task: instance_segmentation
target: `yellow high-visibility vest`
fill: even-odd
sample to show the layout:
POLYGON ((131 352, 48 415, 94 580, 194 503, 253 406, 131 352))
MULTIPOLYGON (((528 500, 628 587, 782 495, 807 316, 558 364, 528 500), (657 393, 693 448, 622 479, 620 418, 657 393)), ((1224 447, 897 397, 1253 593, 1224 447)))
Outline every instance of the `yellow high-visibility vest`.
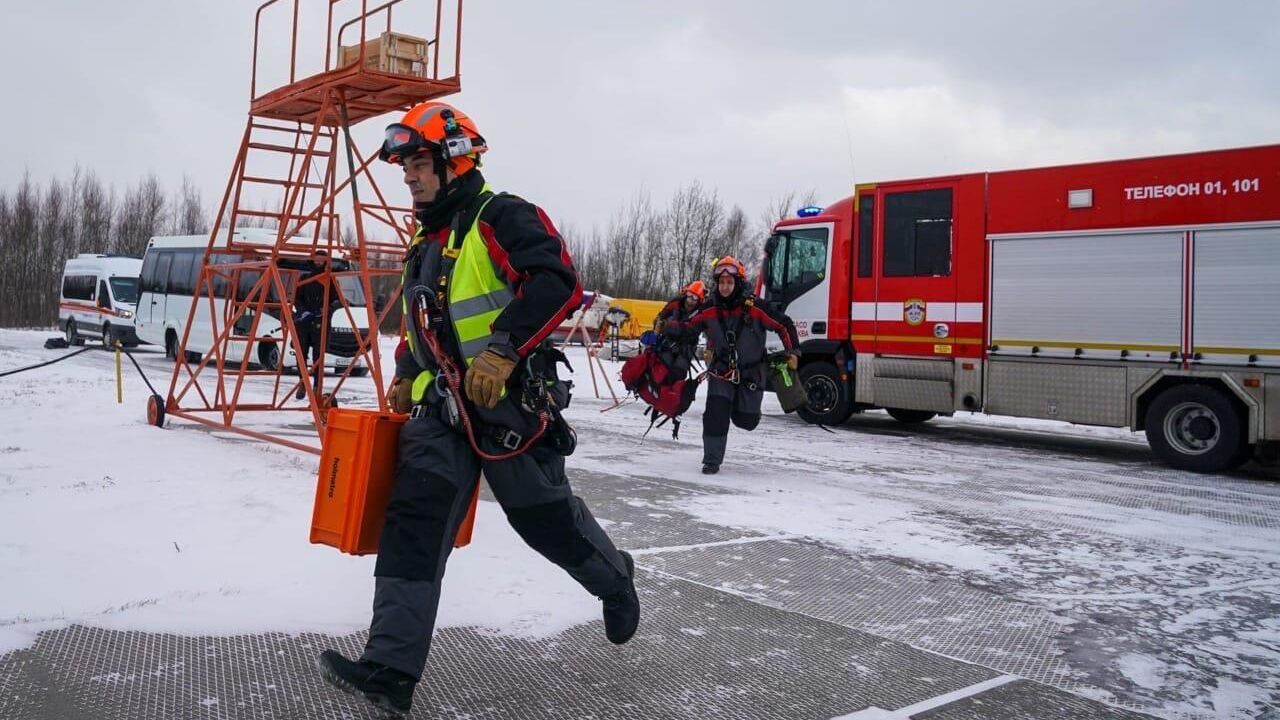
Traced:
MULTIPOLYGON (((455 249, 455 232, 451 230, 441 258, 457 254, 446 280, 448 314, 463 357, 468 367, 491 342, 493 323, 515 296, 510 284, 497 273, 484 239, 479 230, 480 218, 492 195, 487 183, 482 190, 482 194, 488 194, 463 238, 461 246, 455 249)), ((435 377, 433 372, 424 369, 414 380, 411 397, 414 402, 420 402, 435 377)), ((414 244, 421 242, 426 235, 420 227, 414 238, 414 244)), ((407 300, 402 297, 404 312, 409 313, 407 300)), ((402 286, 406 286, 411 279, 402 275, 402 286)), ((406 338, 412 347, 416 343, 416 339, 410 336, 406 338)), ((406 276, 410 269, 407 264, 403 272, 406 276)))

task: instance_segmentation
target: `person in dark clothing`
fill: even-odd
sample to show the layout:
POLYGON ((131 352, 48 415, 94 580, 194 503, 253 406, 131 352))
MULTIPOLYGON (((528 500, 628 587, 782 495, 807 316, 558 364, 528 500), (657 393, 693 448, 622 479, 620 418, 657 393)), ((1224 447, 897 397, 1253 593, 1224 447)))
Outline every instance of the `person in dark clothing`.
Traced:
POLYGON ((781 337, 791 370, 798 368, 799 342, 794 325, 788 317, 769 303, 758 300, 748 291, 744 266, 731 256, 717 260, 712 273, 715 287, 713 299, 682 327, 688 338, 706 332, 707 344, 704 354, 709 382, 706 407, 703 418, 703 473, 716 474, 725 457, 729 423, 750 432, 759 424, 766 372, 766 332, 774 332, 781 337))
POLYGON ((469 117, 445 103, 428 102, 413 107, 400 122, 389 127, 380 158, 403 165, 405 182, 413 194, 419 229, 406 257, 402 276, 407 333, 397 353, 396 375, 388 394, 393 409, 411 415, 400 431, 397 468, 376 564, 372 622, 362 657, 353 661, 332 650, 323 652, 318 663, 325 680, 396 714, 407 712, 427 660, 447 559, 482 472, 513 528, 523 540, 601 600, 606 638, 621 645, 636 633, 640 614, 631 556, 619 551, 566 481, 564 436, 543 423, 568 402, 567 386, 555 378, 556 353, 546 340, 581 299, 581 285, 563 241, 542 209, 515 196, 491 193, 477 167, 487 146, 469 117))
POLYGON ((705 300, 706 296, 705 284, 700 280, 695 280, 684 287, 677 296, 668 301, 659 312, 655 320, 655 332, 661 333, 666 323, 673 319, 679 322, 685 322, 695 314, 705 300))
MULTIPOLYGON (((328 304, 325 297, 325 283, 314 279, 327 269, 328 256, 324 250, 316 250, 307 271, 302 274, 295 294, 294 311, 295 326, 302 354, 298 361, 299 374, 302 375, 308 367, 318 382, 324 367, 319 364, 324 324, 328 321, 328 305, 338 301, 331 288, 328 304)), ((306 397, 305 388, 301 381, 294 397, 300 400, 306 397)))
POLYGON ((705 284, 700 280, 696 280, 683 288, 680 294, 667 302, 655 318, 654 330, 658 337, 655 349, 661 361, 674 371, 668 375, 670 382, 687 377, 697 350, 698 338, 696 334, 690 337, 678 329, 684 325, 697 313, 706 299, 705 284), (673 332, 666 332, 669 325, 673 332))

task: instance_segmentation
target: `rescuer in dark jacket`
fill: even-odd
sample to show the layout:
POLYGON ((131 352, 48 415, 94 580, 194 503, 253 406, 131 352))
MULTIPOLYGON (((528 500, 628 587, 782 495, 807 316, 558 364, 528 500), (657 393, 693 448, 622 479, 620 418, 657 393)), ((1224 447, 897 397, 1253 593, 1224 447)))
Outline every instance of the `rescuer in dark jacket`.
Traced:
POLYGON ((798 367, 799 343, 794 325, 788 317, 768 303, 759 301, 748 291, 744 266, 731 256, 717 260, 712 273, 714 283, 713 298, 682 327, 687 339, 705 332, 707 341, 704 357, 707 364, 708 392, 703 421, 704 458, 702 471, 707 474, 717 473, 724 459, 730 422, 749 432, 759 424, 766 373, 766 333, 770 331, 780 336, 788 356, 788 365, 793 370, 798 367))
POLYGON ((563 463, 572 449, 571 434, 558 412, 567 402, 567 387, 555 377, 557 353, 544 341, 581 300, 581 285, 561 237, 541 209, 517 197, 491 193, 476 166, 486 145, 470 118, 445 103, 427 102, 410 109, 401 122, 388 127, 381 158, 404 166, 405 180, 415 199, 419 229, 405 261, 403 280, 407 334, 397 355, 396 377, 389 392, 393 409, 411 414, 400 433, 396 477, 380 541, 371 626, 362 657, 354 662, 331 650, 323 652, 319 664, 326 680, 395 713, 407 712, 428 656, 445 566, 481 472, 514 529, 524 541, 603 601, 605 634, 612 643, 626 643, 636 631, 640 616, 631 556, 618 550, 567 482, 563 463))
POLYGON ((696 351, 698 339, 696 335, 690 337, 678 329, 683 326, 698 312, 706 298, 705 284, 700 280, 696 280, 683 288, 680 294, 667 302, 655 318, 654 329, 657 336, 655 350, 662 362, 673 370, 668 376, 668 383, 687 377, 696 351), (664 332, 669 324, 674 332, 664 332))

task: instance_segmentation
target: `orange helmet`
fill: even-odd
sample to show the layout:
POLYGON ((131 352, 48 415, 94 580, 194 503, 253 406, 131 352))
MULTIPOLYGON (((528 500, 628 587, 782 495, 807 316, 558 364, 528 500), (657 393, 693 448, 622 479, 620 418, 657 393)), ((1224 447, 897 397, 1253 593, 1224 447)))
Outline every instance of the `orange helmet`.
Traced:
POLYGON ((694 296, 700 301, 705 300, 706 291, 705 284, 700 280, 695 280, 686 286, 682 292, 686 294, 690 294, 694 296))
POLYGON ((740 279, 745 280, 746 276, 745 265, 731 256, 726 256, 713 261, 712 274, 713 279, 717 279, 722 274, 727 273, 731 274, 740 279))
POLYGON ((384 141, 379 157, 386 162, 402 164, 404 159, 421 152, 430 152, 436 159, 447 161, 455 176, 461 176, 479 165, 479 156, 487 151, 487 145, 469 116, 447 103, 430 101, 413 106, 400 121, 387 127, 384 141))

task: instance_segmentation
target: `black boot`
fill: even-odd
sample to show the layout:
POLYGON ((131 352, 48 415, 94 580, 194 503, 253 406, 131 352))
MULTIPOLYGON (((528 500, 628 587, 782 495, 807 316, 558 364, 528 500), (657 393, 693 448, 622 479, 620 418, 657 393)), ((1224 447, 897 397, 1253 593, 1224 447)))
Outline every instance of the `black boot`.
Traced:
POLYGON ((624 559, 628 576, 627 589, 603 598, 604 606, 603 616, 607 638, 614 644, 623 644, 630 640, 637 630, 640 617, 640 606, 634 583, 634 562, 630 554, 624 551, 620 551, 624 559))
POLYGON ((719 465, 707 464, 702 465, 702 473, 710 475, 718 473, 719 469, 719 465))
POLYGON ((400 718, 409 712, 417 679, 409 675, 379 664, 367 661, 351 661, 333 650, 326 650, 320 656, 318 666, 324 679, 341 690, 362 697, 376 707, 400 718))

